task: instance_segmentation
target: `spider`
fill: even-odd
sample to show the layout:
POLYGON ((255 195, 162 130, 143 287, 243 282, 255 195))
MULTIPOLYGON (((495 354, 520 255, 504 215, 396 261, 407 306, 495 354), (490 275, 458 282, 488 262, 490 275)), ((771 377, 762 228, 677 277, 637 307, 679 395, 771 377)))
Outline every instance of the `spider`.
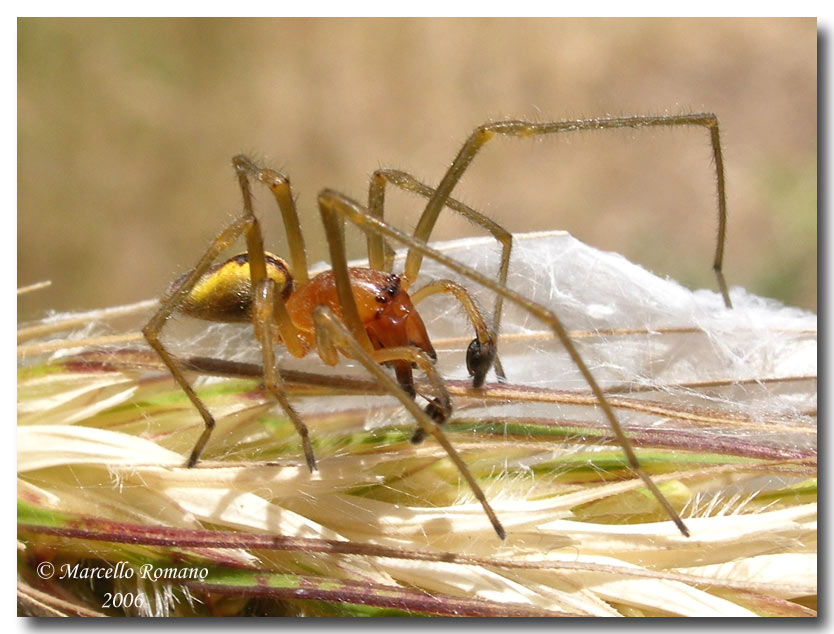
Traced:
POLYGON ((690 534, 684 523, 642 467, 604 394, 555 313, 506 287, 512 235, 483 215, 451 197, 452 191, 480 149, 495 135, 529 137, 577 130, 659 126, 702 126, 710 131, 718 189, 719 228, 713 268, 726 306, 731 306, 722 270, 726 225, 724 177, 717 118, 713 113, 585 119, 541 123, 518 120, 487 123, 476 128, 459 151, 437 188, 431 188, 402 171, 378 169, 371 178, 367 208, 330 188, 319 192, 318 204, 330 252, 331 270, 309 278, 304 242, 288 177, 274 170, 258 166, 242 154, 232 158, 243 197, 243 213, 217 236, 193 270, 172 284, 160 307, 143 329, 143 334, 201 415, 205 426, 185 465, 195 466, 215 427, 215 421, 159 338, 162 328, 175 311, 200 319, 225 322, 251 322, 262 352, 265 387, 284 410, 300 436, 309 470, 317 470, 307 428, 288 400, 272 346, 281 342, 294 357, 303 357, 314 349, 327 365, 337 365, 340 353, 361 363, 412 414, 418 426, 411 440, 419 443, 428 433, 440 443, 479 501, 499 538, 504 539, 505 531, 477 482, 440 427, 451 416, 452 404, 444 382, 432 364, 437 356, 415 304, 436 293, 449 293, 463 306, 476 334, 466 351, 466 363, 474 388, 480 388, 493 367, 499 380, 506 379, 496 350, 503 299, 519 305, 549 326, 583 375, 632 467, 685 537, 690 534), (493 280, 428 246, 433 226, 445 206, 487 228, 504 247, 497 281, 493 280), (290 263, 264 250, 261 228, 253 209, 250 178, 265 184, 272 192, 280 209, 290 248, 290 263), (491 328, 466 288, 450 280, 437 280, 411 293, 425 255, 497 294, 491 328), (383 221, 384 193, 388 184, 426 197, 427 203, 412 236, 383 221), (362 229, 368 239, 369 268, 347 267, 344 240, 345 219, 362 229), (418 406, 412 368, 422 371, 432 388, 425 407, 418 406), (389 238, 408 247, 404 270, 400 275, 393 273, 393 250, 384 239, 389 238), (212 263, 244 233, 247 250, 217 265, 212 263), (382 366, 392 366, 396 381, 382 366))

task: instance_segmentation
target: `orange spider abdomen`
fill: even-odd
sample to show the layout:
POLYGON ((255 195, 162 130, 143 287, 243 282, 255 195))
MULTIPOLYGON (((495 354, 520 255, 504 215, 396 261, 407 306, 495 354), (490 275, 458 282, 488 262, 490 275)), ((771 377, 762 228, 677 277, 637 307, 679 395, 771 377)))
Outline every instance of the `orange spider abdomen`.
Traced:
MULTIPOLYGON (((348 269, 352 290, 360 318, 375 349, 414 345, 424 351, 432 358, 436 358, 436 354, 431 344, 424 324, 406 291, 402 288, 400 278, 388 272, 362 268, 348 269)), ((287 301, 287 307, 291 320, 312 346, 314 340, 313 309, 324 304, 338 316, 342 317, 334 275, 331 270, 318 275, 294 291, 287 301)))

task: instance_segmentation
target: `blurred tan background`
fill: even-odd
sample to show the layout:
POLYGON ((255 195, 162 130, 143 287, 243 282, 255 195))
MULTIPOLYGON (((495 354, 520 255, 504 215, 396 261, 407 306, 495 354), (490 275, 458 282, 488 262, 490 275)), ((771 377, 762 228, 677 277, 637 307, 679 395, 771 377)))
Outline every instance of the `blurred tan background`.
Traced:
MULTIPOLYGON (((47 310, 78 310, 132 302, 157 295, 195 263, 213 237, 241 207, 230 159, 237 152, 248 152, 291 175, 312 262, 326 257, 315 201, 317 191, 327 185, 365 201, 369 174, 379 166, 398 167, 435 185, 473 127, 491 118, 522 117, 540 120, 611 115, 714 111, 720 118, 728 183, 729 229, 725 268, 729 284, 816 310, 816 57, 817 35, 815 19, 623 20, 529 19, 473 20, 113 20, 21 19, 18 23, 18 285, 50 279, 53 287, 19 299, 19 320, 41 317, 47 310)), ((678 129, 581 133, 538 141, 495 139, 475 161, 455 194, 516 232, 564 228, 591 245, 619 252, 657 272, 675 277, 690 286, 716 289, 711 270, 716 222, 714 177, 707 131, 678 129)), ((422 205, 417 198, 389 193, 387 213, 399 226, 411 228, 422 205)), ((266 190, 258 195, 269 249, 286 253, 279 221, 266 190)), ((443 220, 435 238, 479 234, 464 221, 443 220)), ((351 256, 364 255, 364 242, 354 235, 351 256)))

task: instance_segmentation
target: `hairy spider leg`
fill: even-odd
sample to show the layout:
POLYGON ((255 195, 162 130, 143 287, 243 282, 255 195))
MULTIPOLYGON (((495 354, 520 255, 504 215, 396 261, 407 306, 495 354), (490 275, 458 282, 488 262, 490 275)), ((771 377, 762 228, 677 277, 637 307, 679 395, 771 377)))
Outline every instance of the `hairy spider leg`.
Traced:
POLYGON ((301 438, 308 467, 311 472, 316 470, 316 463, 307 428, 288 400, 282 378, 275 362, 274 351, 273 347, 275 342, 274 326, 277 322, 275 309, 281 294, 275 291, 276 285, 275 281, 267 277, 259 285, 254 292, 253 321, 255 332, 262 349, 265 387, 281 406, 287 414, 301 438))
MULTIPOLYGON (((390 359, 389 355, 405 354, 414 359, 422 356, 430 369, 428 375, 438 381, 438 385, 442 385, 442 379, 436 374, 426 354, 413 348, 391 349, 383 355, 373 355, 357 341, 350 329, 336 317, 327 306, 319 306, 314 311, 317 334, 317 341, 325 331, 329 334, 321 338, 332 345, 337 346, 362 364, 390 394, 396 396, 425 432, 433 436, 443 448, 468 484, 475 497, 480 503, 499 538, 503 540, 506 536, 506 532, 479 485, 458 453, 435 420, 420 408, 398 383, 379 365, 379 361, 390 359)), ((328 201, 323 201, 321 207, 323 216, 326 212, 328 201)))
MULTIPOLYGON (((503 296, 539 319, 551 328, 564 347, 589 386, 624 452, 631 468, 642 480, 684 536, 689 536, 689 530, 673 507, 642 467, 610 404, 579 353, 557 315, 552 311, 538 304, 434 249, 372 215, 358 203, 335 191, 327 189, 319 193, 319 205, 323 215, 336 212, 365 232, 379 232, 405 245, 414 253, 428 256, 459 274, 503 296)), ((342 267, 346 270, 346 265, 342 263, 342 267)))
POLYGON ((415 306, 431 295, 442 293, 451 294, 461 305, 475 328, 476 338, 469 344, 466 355, 466 363, 469 373, 473 378, 473 387, 478 388, 482 386, 487 372, 490 368, 497 353, 497 337, 496 332, 488 327, 476 303, 465 287, 451 280, 441 279, 427 284, 411 294, 412 301, 415 306))
POLYGON ((361 322, 350 286, 344 240, 344 213, 338 208, 345 203, 340 196, 328 196, 326 190, 318 197, 319 207, 329 246, 331 265, 336 282, 342 316, 340 321, 325 305, 314 308, 314 319, 317 325, 317 345, 334 345, 347 352, 349 356, 361 362, 366 368, 386 389, 391 394, 397 397, 414 417, 421 429, 436 438, 458 469, 481 504, 498 536, 504 540, 506 533, 477 482, 437 423, 451 414, 451 401, 442 379, 436 371, 428 356, 422 351, 412 347, 406 347, 375 351, 361 322), (427 409, 431 414, 419 407, 405 387, 390 377, 379 364, 383 362, 405 358, 422 368, 437 393, 440 410, 433 401, 427 409))
MULTIPOLYGON (((451 280, 444 279, 431 282, 411 294, 412 304, 416 305, 430 295, 441 293, 452 294, 461 304, 475 327, 476 337, 469 345, 466 355, 466 361, 468 372, 473 378, 473 387, 478 388, 482 387, 486 374, 489 369, 496 354, 497 338, 495 334, 486 324, 477 306, 465 287, 451 280)), ((416 444, 422 441, 424 437, 424 428, 418 428, 412 438, 412 442, 416 444)))
MULTIPOLYGON (((262 281, 268 278, 266 271, 266 260, 260 223, 254 213, 249 178, 251 176, 266 184, 274 194, 281 212, 290 248, 292 273, 295 283, 301 284, 309 280, 304 242, 288 178, 274 170, 259 167, 242 154, 232 158, 233 165, 237 173, 244 204, 244 217, 250 218, 251 223, 246 233, 247 256, 250 272, 252 293, 259 288, 262 281)), ((289 316, 285 301, 281 293, 274 293, 272 305, 272 317, 277 325, 281 338, 291 355, 297 358, 303 357, 308 353, 309 347, 289 316)), ((308 454, 307 459, 308 464, 315 461, 308 454)))
MULTIPOLYGON (((434 189, 419 181, 406 172, 390 169, 380 169, 375 171, 370 181, 368 201, 368 209, 371 214, 384 221, 385 186, 390 184, 408 192, 416 193, 430 201, 436 193, 434 189)), ((506 285, 512 246, 512 234, 491 219, 454 198, 449 197, 444 201, 444 206, 459 213, 469 220, 479 225, 492 234, 502 247, 498 278, 499 284, 506 285)), ((497 353, 498 339, 494 340, 492 346, 486 347, 485 333, 479 327, 470 310, 463 304, 477 332, 477 341, 485 347, 478 355, 483 361, 483 370, 478 373, 484 375, 493 364, 499 381, 506 381, 506 376, 497 353), (492 363, 488 362, 488 354, 492 354, 492 363)), ((370 267, 391 271, 393 266, 393 251, 380 234, 368 233, 367 238, 370 267)), ((493 329, 496 336, 500 331, 500 323, 504 297, 497 295, 493 311, 493 329)), ((413 278, 403 275, 406 288, 415 280, 420 268, 419 264, 413 278)), ((428 243, 434 224, 424 237, 414 236, 428 243)), ((484 377, 480 376, 475 387, 480 387, 484 377)), ((454 295, 461 302, 460 294, 454 295)), ((412 297, 418 296, 420 292, 412 294, 412 297)), ((415 305, 420 300, 414 300, 415 305)), ((472 343, 469 350, 473 350, 472 343)))
MULTIPOLYGON (((334 276, 343 322, 366 353, 372 357, 381 358, 383 352, 375 349, 369 338, 367 329, 360 318, 350 284, 346 253, 344 245, 344 219, 319 203, 320 211, 330 253, 331 268, 334 276)), ((445 386, 432 365, 426 373, 432 383, 440 382, 436 389, 439 393, 440 407, 435 401, 430 401, 427 411, 431 413, 433 418, 442 422, 451 414, 451 402, 446 393, 445 386), (433 380, 436 375, 437 381, 433 380)), ((416 394, 411 374, 410 365, 397 369, 397 377, 403 392, 413 399, 416 394)), ((470 298, 469 302, 476 312, 475 322, 484 326, 483 335, 489 341, 494 341, 494 337, 486 333, 483 319, 470 298)), ((410 360, 426 371, 428 367, 420 361, 410 360)), ((413 440, 418 443, 423 437, 416 433, 413 440)), ((321 346, 319 352, 325 362, 331 363, 323 356, 321 346)), ((393 357, 384 361, 394 361, 393 357)), ((396 357, 404 360, 404 357, 396 357)))
MULTIPOLYGON (((717 117, 712 113, 698 113, 693 114, 580 119, 541 123, 517 120, 486 123, 476 128, 463 145, 427 204, 414 232, 414 237, 423 242, 427 242, 441 210, 446 204, 454 188, 480 149, 496 135, 528 137, 584 130, 676 126, 700 126, 709 129, 713 153, 716 176, 718 203, 718 229, 713 268, 726 308, 732 307, 723 272, 723 258, 726 230, 726 203, 724 170, 717 117)), ((411 279, 418 273, 423 254, 420 250, 411 249, 408 254, 405 267, 405 277, 411 279)))
POLYGON ((280 209, 286 233, 290 252, 290 262, 294 278, 299 285, 309 281, 305 244, 296 207, 288 177, 274 170, 259 167, 244 155, 237 155, 231 160, 237 173, 240 186, 243 197, 244 209, 247 215, 254 215, 251 190, 249 184, 249 176, 265 184, 272 192, 280 209))
MULTIPOLYGON (((213 417, 191 387, 174 360, 159 340, 161 330, 168 318, 180 306, 215 259, 244 232, 247 244, 247 260, 249 267, 252 292, 257 303, 258 296, 274 286, 274 281, 266 275, 266 259, 260 225, 251 207, 251 200, 248 194, 248 182, 244 176, 240 178, 245 200, 249 200, 250 204, 245 206, 244 215, 225 228, 212 243, 197 265, 163 302, 161 307, 143 329, 144 336, 169 369, 175 379, 202 416, 205 426, 185 466, 192 467, 196 464, 216 425, 213 417)), ((264 332, 272 333, 273 323, 277 326, 283 342, 293 356, 302 357, 307 353, 308 347, 290 319, 285 303, 280 293, 272 293, 268 311, 264 308, 263 299, 253 308, 252 320, 255 333, 261 343, 264 357, 265 377, 268 391, 275 397, 294 425, 301 438, 307 464, 311 471, 316 471, 316 463, 306 426, 289 404, 283 389, 274 361, 272 347, 264 345, 264 332)))
POLYGON ((181 371, 173 357, 165 348, 159 339, 162 328, 172 314, 182 302, 219 254, 226 249, 246 230, 251 226, 252 217, 244 216, 234 221, 217 236, 196 266, 186 277, 182 284, 174 288, 167 298, 162 301, 162 305, 143 328, 142 331, 148 343, 157 353, 167 367, 176 381, 203 418, 205 428, 193 449, 186 464, 187 467, 194 467, 215 426, 215 420, 195 392, 181 371))
MULTIPOLYGON (((306 253, 297 213, 288 177, 274 170, 261 167, 245 156, 237 154, 232 161, 238 175, 246 213, 254 215, 249 179, 253 178, 267 185, 273 193, 279 206, 290 246, 293 274, 299 286, 309 279, 306 264, 306 253)), ((476 339, 467 350, 467 365, 473 367, 474 387, 480 387, 487 372, 494 362, 499 379, 506 378, 495 352, 497 344, 496 337, 486 326, 478 307, 465 291, 453 291, 451 284, 440 287, 443 292, 449 292, 462 303, 476 331, 476 339)), ((379 213, 382 213, 385 183, 389 182, 408 191, 415 192, 428 199, 435 192, 404 172, 393 170, 377 170, 372 181, 369 197, 373 200, 379 200, 379 213)), ((489 230, 503 246, 501 267, 498 276, 503 284, 506 280, 512 237, 508 232, 488 218, 451 198, 446 205, 489 230)), ((380 260, 373 255, 385 245, 380 236, 378 243, 368 238, 370 268, 390 271, 391 267, 375 266, 380 260)), ((499 324, 502 299, 499 295, 496 299, 495 325, 499 324)), ((403 287, 407 290, 410 282, 404 279, 403 287)), ((433 293, 419 295, 423 298, 433 293)))

